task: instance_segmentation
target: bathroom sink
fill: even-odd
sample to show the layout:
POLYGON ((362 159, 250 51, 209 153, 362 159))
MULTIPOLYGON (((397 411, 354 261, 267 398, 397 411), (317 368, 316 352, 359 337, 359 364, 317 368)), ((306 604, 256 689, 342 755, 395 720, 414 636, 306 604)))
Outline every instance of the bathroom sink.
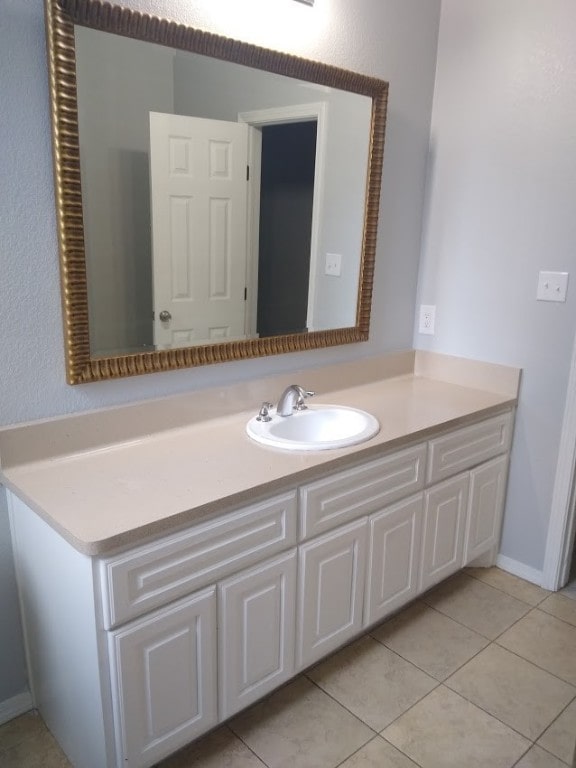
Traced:
POLYGON ((333 405, 314 405, 285 417, 277 415, 275 408, 270 410, 271 420, 266 422, 254 417, 249 421, 246 428, 249 436, 256 441, 265 445, 291 450, 306 451, 342 448, 361 443, 371 438, 379 432, 380 426, 378 420, 367 412, 349 407, 333 405))

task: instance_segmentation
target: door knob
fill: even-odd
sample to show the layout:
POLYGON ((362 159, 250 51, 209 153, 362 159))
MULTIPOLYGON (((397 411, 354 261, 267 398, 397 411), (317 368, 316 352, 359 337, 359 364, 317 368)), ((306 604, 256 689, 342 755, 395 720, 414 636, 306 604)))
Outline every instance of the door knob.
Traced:
POLYGON ((159 313, 159 317, 160 321, 165 322, 166 322, 170 321, 172 317, 170 312, 165 310, 164 310, 159 313))

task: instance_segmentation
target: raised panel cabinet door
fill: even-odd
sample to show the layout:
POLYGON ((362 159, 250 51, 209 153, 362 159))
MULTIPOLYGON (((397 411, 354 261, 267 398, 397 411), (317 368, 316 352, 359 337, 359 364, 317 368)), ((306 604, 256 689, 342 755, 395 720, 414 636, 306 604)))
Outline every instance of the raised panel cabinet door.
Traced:
POLYGON ((417 595, 420 558, 423 505, 423 493, 391 506, 369 518, 369 545, 364 625, 369 625, 381 619, 417 595))
POLYGON ((464 560, 464 564, 467 564, 497 545, 499 540, 505 494, 508 460, 508 456, 503 456, 479 467, 472 471, 470 475, 470 494, 464 560))
POLYGON ((308 666, 338 647, 361 630, 362 626, 366 555, 367 518, 324 535, 300 547, 299 556, 297 638, 297 665, 300 669, 308 666))
POLYGON ((112 674, 113 702, 120 765, 138 768, 150 766, 214 726, 217 720, 216 649, 216 588, 211 588, 108 634, 112 674))
POLYGON ((469 477, 467 473, 433 487, 425 493, 425 499, 419 591, 424 591, 458 570, 462 567, 468 496, 469 477))
POLYGON ((295 549, 287 554, 230 578, 219 585, 219 683, 220 719, 225 719, 261 697, 291 677, 294 671, 296 576, 297 555, 295 549))

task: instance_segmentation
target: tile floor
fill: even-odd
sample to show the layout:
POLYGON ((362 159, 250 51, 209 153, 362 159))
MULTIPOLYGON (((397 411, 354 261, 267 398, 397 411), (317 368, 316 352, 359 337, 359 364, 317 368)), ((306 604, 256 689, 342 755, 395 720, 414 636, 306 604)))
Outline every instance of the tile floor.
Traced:
MULTIPOLYGON (((564 768, 572 763, 576 730, 576 593, 552 594, 500 570, 470 569, 451 578, 381 625, 204 738, 160 764, 164 768, 416 768, 564 768)), ((70 766, 38 715, 31 712, 0 727, 0 765, 4 768, 66 768, 70 766)))

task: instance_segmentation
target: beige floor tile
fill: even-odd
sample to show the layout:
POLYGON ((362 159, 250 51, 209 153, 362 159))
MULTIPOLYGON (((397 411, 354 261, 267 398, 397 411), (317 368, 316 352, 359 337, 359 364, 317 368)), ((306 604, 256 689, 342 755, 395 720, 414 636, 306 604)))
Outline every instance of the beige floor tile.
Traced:
POLYGON ((576 600, 576 578, 573 577, 571 581, 560 591, 560 595, 561 594, 573 600, 576 600))
POLYGON ((576 695, 576 688, 508 651, 494 644, 484 650, 446 681, 446 685, 533 741, 537 739, 576 695))
POLYGON ((533 609, 530 613, 501 636, 497 643, 566 681, 576 686, 576 628, 538 609, 533 609))
POLYGON ((572 599, 561 594, 556 594, 551 595, 538 606, 540 610, 544 611, 564 621, 576 626, 576 600, 572 599))
POLYGON ((376 731, 381 730, 429 692, 439 683, 370 637, 365 636, 315 667, 306 674, 331 696, 376 731))
POLYGON ((489 568, 466 568, 466 573, 530 605, 535 606, 551 594, 549 591, 496 567, 489 568))
POLYGON ((566 768, 566 764, 548 752, 535 745, 529 751, 516 765, 515 768, 566 768))
POLYGON ((49 732, 39 734, 23 740, 5 751, 0 751, 0 765, 4 768, 73 768, 49 732))
POLYGON ((157 768, 267 768, 237 736, 231 732, 229 728, 223 727, 211 733, 158 764, 157 768))
POLYGON ((270 768, 334 768, 374 737, 375 733, 307 679, 299 678, 265 700, 233 719, 229 726, 270 768))
POLYGON ((404 755, 388 742, 378 736, 363 747, 345 762, 341 764, 340 768, 418 768, 417 764, 404 755))
POLYGON ((0 726, 0 752, 16 745, 25 739, 33 736, 46 735, 48 731, 40 715, 36 711, 32 711, 11 720, 0 726))
POLYGON ((386 729, 382 735, 404 753, 424 768, 510 768, 529 748, 530 742, 488 714, 442 685, 434 691, 386 729))
POLYGON ((378 640, 397 653, 440 681, 444 680, 486 646, 489 641, 477 633, 456 622, 423 603, 417 602, 412 605, 393 618, 374 630, 370 633, 378 640))
POLYGON ((566 708, 566 709, 548 729, 539 740, 538 744, 571 766, 576 744, 576 700, 566 708))
POLYGON ((494 639, 530 610, 531 606, 461 572, 424 595, 423 601, 458 622, 486 637, 494 639))

